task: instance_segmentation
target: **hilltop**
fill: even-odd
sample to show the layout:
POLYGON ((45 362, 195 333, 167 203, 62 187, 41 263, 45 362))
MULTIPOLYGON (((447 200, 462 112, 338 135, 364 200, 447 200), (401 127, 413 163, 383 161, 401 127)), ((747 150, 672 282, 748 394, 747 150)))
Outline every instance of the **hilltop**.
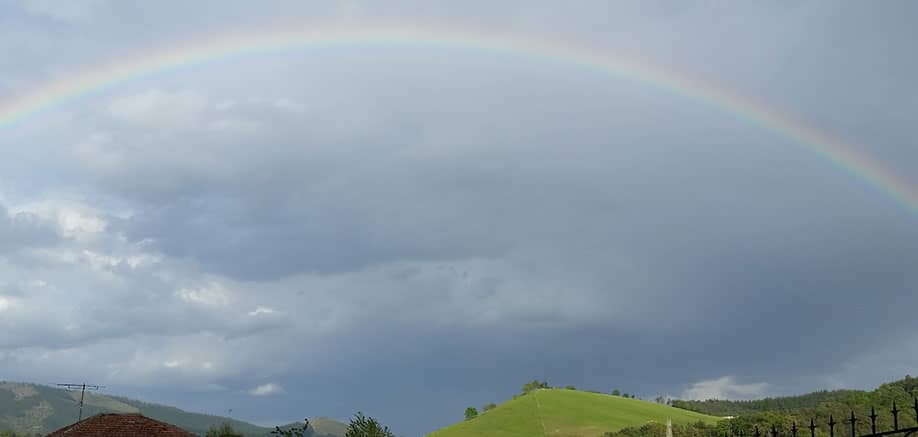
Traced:
POLYGON ((525 437, 540 436, 579 437, 597 437, 609 432, 632 426, 639 426, 650 421, 665 423, 670 418, 674 424, 688 424, 700 421, 710 424, 717 422, 718 418, 709 415, 636 399, 569 389, 539 389, 506 402, 474 419, 464 421, 431 433, 427 437, 525 437))
MULTIPOLYGON (((0 382, 0 430, 45 434, 76 421, 77 403, 80 393, 36 384, 12 382, 0 382)), ((193 433, 204 434, 210 426, 228 422, 237 431, 247 436, 268 436, 271 429, 231 418, 188 412, 171 406, 149 403, 117 396, 108 396, 87 392, 84 401, 83 418, 102 413, 139 413, 151 418, 173 424, 193 433)), ((313 430, 312 437, 342 437, 345 424, 326 418, 317 418, 311 421, 313 430)))

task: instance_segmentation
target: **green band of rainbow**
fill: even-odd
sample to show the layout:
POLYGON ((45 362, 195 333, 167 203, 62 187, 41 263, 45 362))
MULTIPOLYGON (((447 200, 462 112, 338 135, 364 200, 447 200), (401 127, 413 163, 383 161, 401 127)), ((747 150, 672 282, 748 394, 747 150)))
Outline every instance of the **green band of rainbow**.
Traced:
POLYGON ((786 137, 832 162, 835 166, 883 192, 913 213, 918 213, 918 191, 879 163, 833 137, 780 114, 775 110, 704 82, 653 68, 648 65, 614 57, 600 51, 554 42, 491 33, 403 27, 377 27, 373 28, 320 28, 307 30, 225 35, 219 38, 144 54, 130 60, 119 62, 40 86, 34 91, 0 103, 0 128, 7 127, 36 114, 58 107, 82 96, 153 74, 234 56, 311 48, 345 46, 400 46, 476 50, 503 54, 541 58, 601 71, 617 77, 650 85, 689 98, 786 137))

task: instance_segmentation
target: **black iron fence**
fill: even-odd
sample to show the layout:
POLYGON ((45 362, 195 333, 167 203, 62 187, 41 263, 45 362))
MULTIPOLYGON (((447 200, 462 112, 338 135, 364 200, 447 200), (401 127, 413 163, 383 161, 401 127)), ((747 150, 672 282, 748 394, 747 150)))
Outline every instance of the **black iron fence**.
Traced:
MULTIPOLYGON (((899 421, 899 415, 905 410, 900 410, 894 400, 891 411, 893 421, 892 424, 892 430, 879 431, 877 425, 877 420, 880 416, 876 412, 874 408, 871 408, 870 421, 870 433, 866 434, 858 434, 858 424, 862 419, 858 418, 852 410, 849 418, 843 420, 843 422, 837 422, 831 414, 827 423, 829 437, 835 437, 836 427, 842 423, 847 423, 850 430, 850 437, 866 437, 895 436, 908 437, 914 434, 918 433, 918 426, 900 428, 899 421)), ((805 428, 809 428, 809 437, 816 437, 817 430, 822 428, 818 425, 816 420, 810 418, 810 424, 805 428)), ((795 420, 790 429, 790 437, 797 437, 801 430, 795 420)), ((913 405, 914 415, 916 423, 918 423, 918 398, 916 398, 913 405)), ((777 426, 773 424, 770 431, 770 437, 779 437, 779 432, 777 426)), ((754 426, 754 431, 751 437, 764 437, 758 426, 754 426)), ((746 437, 744 432, 739 432, 736 437, 746 437)), ((726 433, 723 437, 730 437, 726 433)))

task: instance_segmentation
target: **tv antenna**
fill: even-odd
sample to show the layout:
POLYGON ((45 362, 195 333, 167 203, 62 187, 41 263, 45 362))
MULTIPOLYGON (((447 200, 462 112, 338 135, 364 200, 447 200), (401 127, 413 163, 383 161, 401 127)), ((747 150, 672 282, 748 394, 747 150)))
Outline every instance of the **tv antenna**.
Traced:
POLYGON ((85 391, 90 390, 95 391, 103 389, 105 387, 97 385, 80 384, 58 383, 57 386, 63 387, 70 390, 80 389, 81 393, 79 403, 79 411, 78 422, 82 420, 83 405, 84 401, 85 391))

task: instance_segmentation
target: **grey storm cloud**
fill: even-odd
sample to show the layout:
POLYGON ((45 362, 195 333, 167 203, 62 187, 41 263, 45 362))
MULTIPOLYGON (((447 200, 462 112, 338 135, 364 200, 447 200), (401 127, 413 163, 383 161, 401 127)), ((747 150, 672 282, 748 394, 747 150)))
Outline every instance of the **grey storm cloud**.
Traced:
POLYGON ((57 240, 57 236, 52 228, 40 220, 33 214, 26 212, 11 212, 6 209, 4 205, 0 204, 0 251, 8 253, 22 247, 27 246, 51 243, 57 240))
MULTIPOLYGON (((120 393, 206 412, 236 411, 243 419, 280 423, 310 415, 346 417, 361 409, 409 436, 454 422, 463 407, 506 399, 532 377, 599 390, 618 388, 650 397, 660 394, 743 398, 841 386, 867 387, 915 369, 914 344, 914 332, 918 255, 916 215, 882 191, 782 135, 668 90, 554 61, 466 50, 354 48, 245 56, 165 71, 96 91, 0 130, 0 369, 5 379, 44 381, 63 377, 95 380, 120 393)), ((112 60, 215 35, 321 24, 419 23, 554 39, 645 60, 664 70, 695 76, 782 110, 787 117, 837 135, 915 184, 918 130, 909 117, 917 97, 912 3, 747 4, 714 2, 451 3, 272 2, 269 8, 242 2, 153 3, 0 1, 0 73, 0 101, 112 60)))

